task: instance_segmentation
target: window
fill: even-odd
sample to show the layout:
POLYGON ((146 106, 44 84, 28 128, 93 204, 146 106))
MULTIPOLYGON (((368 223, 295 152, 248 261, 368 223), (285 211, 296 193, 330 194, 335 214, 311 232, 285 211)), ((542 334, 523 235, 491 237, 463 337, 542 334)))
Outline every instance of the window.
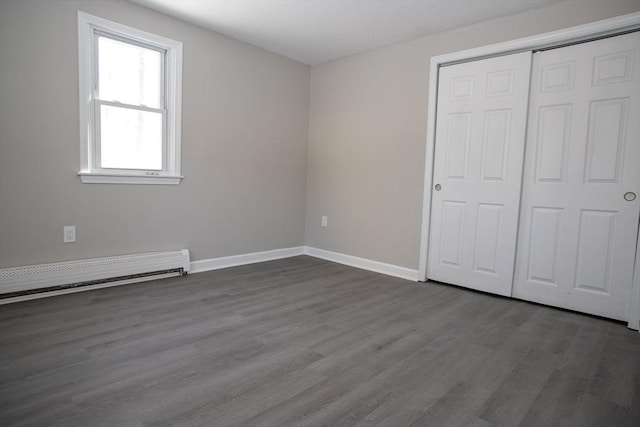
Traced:
POLYGON ((79 36, 80 115, 81 169, 79 173, 83 183, 164 184, 179 184, 182 178, 180 174, 180 125, 182 44, 177 42, 83 13, 78 12, 79 36))

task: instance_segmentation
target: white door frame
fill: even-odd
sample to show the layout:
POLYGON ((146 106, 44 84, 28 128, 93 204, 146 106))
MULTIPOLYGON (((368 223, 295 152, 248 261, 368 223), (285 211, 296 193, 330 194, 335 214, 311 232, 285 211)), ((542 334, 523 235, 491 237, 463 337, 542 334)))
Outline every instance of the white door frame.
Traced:
MULTIPOLYGON (((439 67, 448 64, 463 62, 525 51, 556 47, 562 45, 625 32, 640 29, 640 12, 635 12, 630 14, 529 37, 491 45, 432 57, 430 63, 430 71, 425 168, 421 239, 418 277, 420 281, 427 281, 427 268, 429 233, 432 188, 433 184, 432 178, 434 155, 438 75, 439 67)), ((636 255, 629 324, 630 328, 636 329, 640 328, 640 263, 636 255)))

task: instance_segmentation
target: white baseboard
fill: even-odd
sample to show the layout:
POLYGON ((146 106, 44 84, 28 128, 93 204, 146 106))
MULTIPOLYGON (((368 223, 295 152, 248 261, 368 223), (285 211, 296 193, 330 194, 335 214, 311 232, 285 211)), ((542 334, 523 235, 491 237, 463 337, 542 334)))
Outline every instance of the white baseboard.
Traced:
POLYGON ((418 270, 411 269, 394 265, 371 260, 349 255, 325 250, 306 246, 303 252, 307 255, 346 265, 400 278, 413 281, 418 281, 418 270))
POLYGON ((306 255, 367 270, 413 281, 418 281, 418 270, 410 269, 367 259, 307 246, 294 247, 216 258, 200 260, 191 262, 191 274, 237 266, 268 261, 302 255, 306 255))
POLYGON ((304 246, 295 247, 272 250, 238 255, 214 258, 196 261, 191 262, 191 269, 190 273, 196 273, 243 265, 279 259, 302 255, 304 254, 304 246))

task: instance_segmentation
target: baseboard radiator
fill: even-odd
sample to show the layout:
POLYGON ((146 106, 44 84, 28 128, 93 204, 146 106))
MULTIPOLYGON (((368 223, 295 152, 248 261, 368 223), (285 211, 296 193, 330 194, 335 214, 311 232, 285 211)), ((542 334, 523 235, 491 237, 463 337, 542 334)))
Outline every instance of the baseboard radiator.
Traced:
POLYGON ((185 274, 190 271, 190 258, 188 249, 125 255, 26 266, 0 269, 0 300, 14 299, 27 296, 46 293, 68 293, 62 291, 84 287, 109 284, 113 285, 145 280, 173 275, 185 274))

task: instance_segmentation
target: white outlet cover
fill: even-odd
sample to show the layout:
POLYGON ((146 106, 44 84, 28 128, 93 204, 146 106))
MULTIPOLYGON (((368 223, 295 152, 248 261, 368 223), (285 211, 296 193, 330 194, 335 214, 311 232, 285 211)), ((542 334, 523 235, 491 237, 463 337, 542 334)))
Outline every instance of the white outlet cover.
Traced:
POLYGON ((76 227, 74 226, 64 226, 64 232, 63 239, 64 243, 71 243, 76 242, 76 227))

